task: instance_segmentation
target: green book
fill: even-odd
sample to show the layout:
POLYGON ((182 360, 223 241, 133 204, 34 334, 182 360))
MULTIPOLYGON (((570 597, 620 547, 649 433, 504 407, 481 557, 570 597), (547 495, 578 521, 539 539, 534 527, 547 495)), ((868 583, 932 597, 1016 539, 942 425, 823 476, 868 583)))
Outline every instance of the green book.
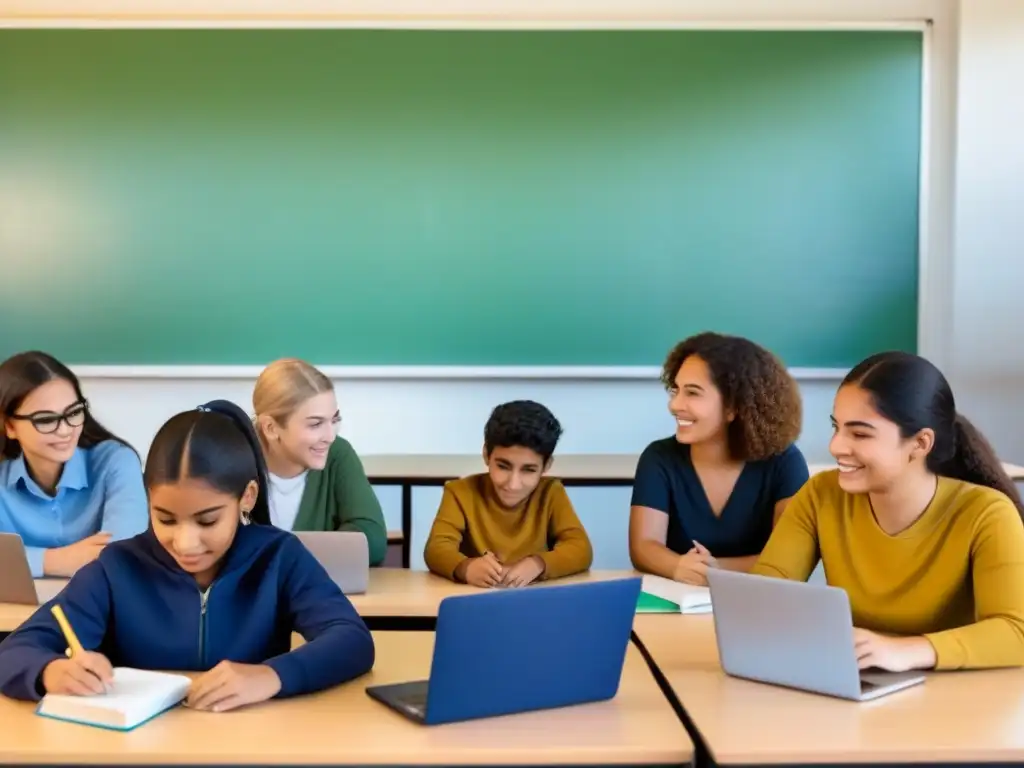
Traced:
POLYGON ((636 613, 680 613, 680 605, 671 601, 645 592, 641 592, 637 604, 636 613))
POLYGON ((712 609, 709 587, 697 586, 680 583, 661 577, 648 574, 643 576, 641 591, 637 604, 636 613, 677 613, 688 614, 711 613, 712 609))

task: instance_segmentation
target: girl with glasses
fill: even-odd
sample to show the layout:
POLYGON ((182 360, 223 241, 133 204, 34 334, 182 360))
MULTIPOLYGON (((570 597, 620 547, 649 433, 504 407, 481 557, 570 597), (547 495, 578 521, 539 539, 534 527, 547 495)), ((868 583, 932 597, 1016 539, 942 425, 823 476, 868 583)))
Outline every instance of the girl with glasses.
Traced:
POLYGON ((132 447, 100 425, 91 414, 77 377, 64 365, 46 353, 34 351, 15 355, 0 365, 0 532, 19 534, 23 539, 33 577, 67 577, 96 558, 108 542, 133 536, 147 528, 147 505, 139 457, 132 447))

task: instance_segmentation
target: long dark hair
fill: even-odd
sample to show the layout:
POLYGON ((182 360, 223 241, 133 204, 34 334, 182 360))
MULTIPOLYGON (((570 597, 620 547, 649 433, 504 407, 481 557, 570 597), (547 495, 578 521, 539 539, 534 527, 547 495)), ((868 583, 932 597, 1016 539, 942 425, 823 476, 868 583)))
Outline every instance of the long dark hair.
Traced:
POLYGON ((195 410, 179 413, 167 421, 156 434, 148 454, 144 474, 146 489, 188 478, 202 481, 219 491, 241 498, 250 482, 255 480, 259 487, 256 503, 249 516, 252 523, 270 524, 267 470, 262 450, 250 419, 240 407, 230 401, 218 400, 207 403, 195 410), (187 477, 181 474, 187 468, 187 477))
POLYGON ((926 427, 934 431, 934 444, 926 459, 926 469, 936 474, 995 489, 1009 497, 1024 518, 1024 506, 1017 488, 1005 472, 990 443, 965 417, 957 413, 954 397, 948 382, 939 369, 926 359, 906 352, 885 352, 871 356, 852 369, 842 383, 853 384, 870 393, 876 410, 899 427, 902 436, 907 439, 926 427))
MULTIPOLYGON (((26 397, 37 388, 50 381, 60 379, 66 381, 73 387, 78 401, 86 402, 78 379, 73 372, 55 358, 41 351, 29 351, 12 356, 0 364, 0 420, 5 420, 13 416, 26 397)), ((105 441, 114 440, 132 448, 126 441, 107 430, 94 418, 90 409, 86 408, 85 418, 78 445, 83 448, 90 448, 105 441)), ((6 430, 0 429, 0 459, 17 459, 23 451, 18 441, 6 437, 6 430)))

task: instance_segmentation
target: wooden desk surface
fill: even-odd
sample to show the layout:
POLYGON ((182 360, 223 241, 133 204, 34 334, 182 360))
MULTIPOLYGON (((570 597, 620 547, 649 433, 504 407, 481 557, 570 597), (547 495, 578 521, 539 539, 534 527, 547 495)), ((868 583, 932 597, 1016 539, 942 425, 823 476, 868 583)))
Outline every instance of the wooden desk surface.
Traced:
POLYGON ((1011 670, 933 673, 922 685, 869 702, 857 703, 728 677, 719 666, 712 616, 638 615, 633 628, 662 671, 715 759, 719 764, 810 764, 880 762, 1007 762, 1024 760, 1024 670, 1011 670))
MULTIPOLYGON (((367 593, 348 596, 354 607, 363 617, 436 617, 441 600, 448 596, 473 593, 480 590, 467 585, 454 583, 430 573, 405 569, 372 568, 367 593)), ((0 632, 11 632, 35 613, 36 606, 0 603, 0 632)), ((592 572, 550 582, 541 582, 538 586, 558 585, 582 581, 611 579, 639 575, 632 571, 592 571, 592 572)), ((58 593, 67 581, 47 579, 35 581, 41 602, 49 600, 58 593)))
MULTIPOLYGON (((362 457, 364 468, 371 481, 408 481, 437 482, 485 471, 481 455, 397 455, 369 455, 362 457)), ((556 454, 550 473, 555 476, 573 480, 617 481, 626 482, 633 479, 638 458, 638 454, 556 454)), ((1024 481, 1024 467, 1004 462, 1004 469, 1014 481, 1024 481)), ((835 463, 817 463, 809 466, 811 474, 835 468, 835 463)))
POLYGON ((0 763, 91 764, 367 764, 416 765, 461 764, 491 765, 528 764, 683 764, 692 761, 693 745, 637 649, 630 645, 618 695, 608 702, 432 727, 418 725, 369 698, 363 690, 369 685, 427 678, 435 635, 428 632, 376 632, 377 658, 374 671, 365 677, 329 691, 301 698, 269 702, 233 713, 217 714, 175 709, 129 733, 118 733, 35 716, 32 704, 0 698, 0 763))
MULTIPOLYGON (((445 454, 397 455, 367 455, 361 457, 365 472, 372 482, 405 480, 438 481, 457 478, 485 471, 486 467, 480 454, 469 454, 463 455, 445 454)), ((630 481, 634 476, 638 456, 634 454, 563 454, 555 457, 549 474, 562 478, 578 480, 613 480, 630 481)))

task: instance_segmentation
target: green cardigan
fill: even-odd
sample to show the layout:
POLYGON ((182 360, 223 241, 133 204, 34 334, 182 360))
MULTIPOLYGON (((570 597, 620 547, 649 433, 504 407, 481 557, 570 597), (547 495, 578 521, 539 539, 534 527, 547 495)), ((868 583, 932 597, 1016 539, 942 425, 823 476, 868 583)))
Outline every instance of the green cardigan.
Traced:
POLYGON ((365 534, 368 542, 370 565, 379 565, 385 558, 387 546, 387 532, 380 503, 366 476, 360 460, 349 442, 339 436, 329 450, 324 470, 309 470, 293 531, 358 531, 365 534))

